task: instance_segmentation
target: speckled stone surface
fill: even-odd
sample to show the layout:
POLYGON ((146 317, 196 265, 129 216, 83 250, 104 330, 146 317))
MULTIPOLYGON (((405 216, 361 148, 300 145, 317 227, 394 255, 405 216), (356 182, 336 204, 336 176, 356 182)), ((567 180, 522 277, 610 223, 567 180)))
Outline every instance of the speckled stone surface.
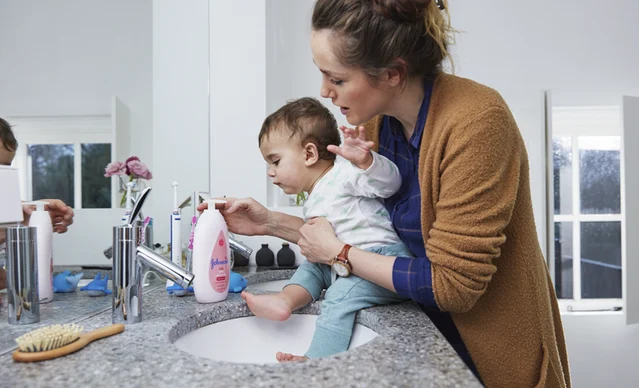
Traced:
MULTIPOLYGON (((181 298, 168 296, 163 289, 152 289, 143 296, 143 322, 127 326, 124 333, 98 341, 74 354, 54 360, 33 364, 22 364, 13 362, 9 353, 0 357, 0 382, 7 386, 117 386, 138 387, 176 385, 185 386, 256 387, 481 387, 479 383, 443 337, 416 304, 409 302, 398 305, 377 307, 361 311, 357 321, 379 333, 378 337, 361 347, 329 357, 300 363, 278 364, 238 364, 219 362, 194 356, 176 349, 172 344, 179 337, 202 326, 228 319, 251 315, 238 294, 230 294, 226 301, 213 304, 198 304, 192 294, 181 298)), ((292 270, 264 271, 251 271, 250 266, 246 271, 235 269, 245 274, 251 283, 283 279, 291 276, 292 270)), ((87 331, 111 324, 111 313, 107 311, 81 321, 87 331)), ((297 312, 307 314, 319 313, 320 303, 316 302, 297 312)))
MULTIPOLYGON (((111 295, 91 297, 85 292, 81 292, 78 287, 74 292, 68 293, 55 293, 53 302, 40 305, 40 322, 34 324, 24 325, 12 325, 8 324, 8 312, 6 304, 6 294, 2 294, 3 300, 3 304, 0 310, 0 355, 15 348, 15 338, 27 332, 46 326, 65 323, 78 322, 104 311, 110 310, 112 302, 111 295)), ((150 278, 148 290, 159 287, 165 283, 159 279, 154 279, 150 278)), ((112 285, 109 281, 109 289, 112 285)))

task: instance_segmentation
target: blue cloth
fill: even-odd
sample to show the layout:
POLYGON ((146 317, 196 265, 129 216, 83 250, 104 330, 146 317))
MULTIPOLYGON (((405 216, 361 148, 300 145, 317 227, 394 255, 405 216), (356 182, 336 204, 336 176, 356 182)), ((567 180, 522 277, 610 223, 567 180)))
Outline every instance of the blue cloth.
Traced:
MULTIPOLYGON (((307 290, 314 300, 319 299, 322 289, 327 289, 321 308, 321 313, 318 317, 312 342, 305 356, 309 358, 315 358, 324 357, 347 350, 350 342, 357 312, 362 309, 374 306, 400 302, 409 300, 391 291, 356 276, 340 277, 331 285, 331 266, 305 261, 297 270, 287 285, 293 284, 301 286, 307 290)), ((404 243, 395 245, 374 247, 367 250, 386 256, 411 255, 404 243)))
POLYGON ((234 272, 235 271, 230 271, 230 273, 229 292, 234 293, 239 293, 243 291, 247 286, 247 279, 238 273, 234 272))
POLYGON ((418 171, 419 153, 433 88, 433 80, 426 80, 424 86, 424 96, 414 131, 409 141, 406 140, 401 123, 393 117, 384 116, 379 141, 379 153, 395 163, 402 178, 402 185, 397 193, 385 200, 385 206, 389 213, 398 236, 408 247, 413 255, 399 256, 395 260, 393 270, 393 284, 398 294, 418 302, 434 324, 442 333, 475 375, 479 377, 468 351, 449 313, 440 311, 435 301, 432 286, 431 263, 426 254, 421 222, 421 192, 418 171))
POLYGON ((103 296, 108 294, 112 294, 112 291, 108 289, 108 274, 105 274, 104 278, 101 278, 101 273, 98 272, 95 276, 93 281, 92 281, 80 289, 82 291, 86 291, 89 296, 103 296))
POLYGON ((57 275, 53 278, 53 293, 69 293, 75 291, 79 282, 83 276, 82 272, 73 275, 72 276, 70 270, 66 270, 61 273, 57 275))

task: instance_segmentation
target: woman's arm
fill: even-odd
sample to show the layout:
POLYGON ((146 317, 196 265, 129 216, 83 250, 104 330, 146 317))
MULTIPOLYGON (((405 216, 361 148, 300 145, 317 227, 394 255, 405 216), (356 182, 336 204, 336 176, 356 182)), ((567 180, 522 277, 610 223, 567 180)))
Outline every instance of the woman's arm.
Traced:
MULTIPOLYGON (((352 268, 352 273, 373 283, 430 307, 438 308, 433 296, 430 272, 430 261, 426 258, 415 258, 384 256, 356 248, 351 248, 349 252, 349 258, 352 268)), ((333 259, 341 251, 345 244, 336 237, 332 225, 324 218, 316 218, 303 225, 299 232, 300 236, 298 244, 301 249, 301 253, 310 261, 330 265, 333 259)))
MULTIPOLYGON (((345 244, 336 237, 334 230, 329 221, 324 218, 315 218, 310 220, 299 229, 300 238, 298 242, 302 253, 309 261, 322 264, 331 265, 332 261, 340 252, 345 244)), ((353 274, 359 276, 391 291, 395 291, 393 284, 393 265, 395 261, 395 257, 380 255, 353 247, 350 249, 348 257, 352 267, 353 274)))
POLYGON ((268 235, 280 238, 288 241, 292 243, 297 244, 300 238, 300 228, 305 224, 302 218, 275 211, 270 211, 270 213, 267 230, 268 235))
MULTIPOLYGON (((250 236, 253 235, 268 235, 281 238, 296 244, 300 237, 299 230, 304 223, 301 218, 278 212, 270 211, 252 198, 244 198, 240 199, 232 198, 224 198, 225 203, 216 207, 221 213, 225 219, 229 230, 233 233, 250 236)), ((203 203, 197 206, 197 211, 203 211, 208 208, 208 203, 203 203)))
MULTIPOLYGON (((393 282, 393 269, 396 257, 384 256, 356 248, 351 248, 348 257, 352 267, 352 273, 360 277, 392 291, 397 292, 393 282)), ((343 246, 343 243, 336 253, 337 255, 343 246)))
POLYGON ((432 263, 432 283, 438 305, 442 310, 461 313, 470 311, 488 288, 493 275, 497 270, 496 261, 501 255, 501 249, 506 240, 505 231, 510 222, 517 200, 530 193, 520 193, 521 179, 529 179, 521 172, 527 169, 524 145, 514 120, 505 107, 495 106, 486 109, 468 121, 466 125, 455 130, 447 143, 440 166, 439 198, 435 206, 435 218, 425 246, 427 254, 432 263))

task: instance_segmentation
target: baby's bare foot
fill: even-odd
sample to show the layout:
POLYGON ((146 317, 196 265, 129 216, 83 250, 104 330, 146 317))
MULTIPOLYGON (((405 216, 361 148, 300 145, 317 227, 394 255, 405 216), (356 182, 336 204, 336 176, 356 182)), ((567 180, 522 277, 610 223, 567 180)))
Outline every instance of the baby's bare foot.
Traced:
POLYGON ((245 291, 241 293, 242 298, 246 301, 249 308, 254 315, 260 317, 276 321, 283 321, 289 318, 293 310, 289 306, 287 299, 280 294, 262 295, 254 295, 245 291))
POLYGON ((276 354, 276 358, 278 362, 282 363, 291 362, 299 362, 308 360, 308 357, 303 356, 299 356, 293 355, 289 353, 277 352, 276 354))

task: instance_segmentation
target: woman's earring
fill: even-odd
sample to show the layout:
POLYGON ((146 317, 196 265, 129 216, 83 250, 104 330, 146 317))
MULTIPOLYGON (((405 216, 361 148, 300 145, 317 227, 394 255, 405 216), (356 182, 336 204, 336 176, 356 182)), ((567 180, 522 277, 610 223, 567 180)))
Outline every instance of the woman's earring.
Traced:
POLYGON ((440 10, 444 10, 445 8, 445 6, 443 0, 435 0, 436 5, 437 5, 440 10))

